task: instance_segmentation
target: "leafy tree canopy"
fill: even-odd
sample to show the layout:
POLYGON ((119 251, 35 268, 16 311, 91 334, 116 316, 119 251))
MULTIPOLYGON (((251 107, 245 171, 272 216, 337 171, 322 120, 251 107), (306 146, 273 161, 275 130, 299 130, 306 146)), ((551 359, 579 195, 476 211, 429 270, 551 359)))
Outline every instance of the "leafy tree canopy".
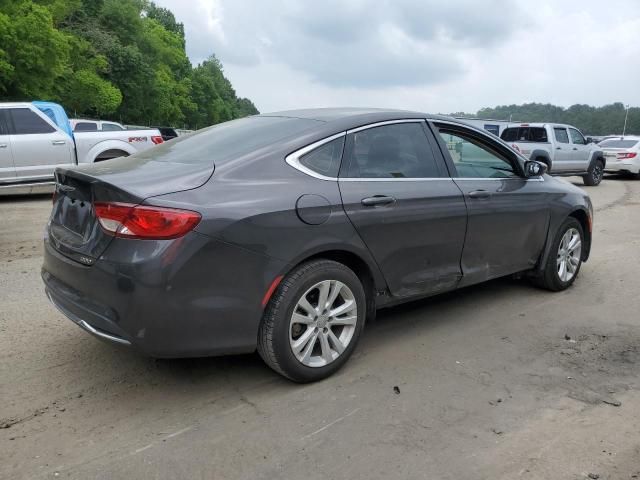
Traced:
MULTIPOLYGON (((599 107, 577 104, 565 108, 549 104, 531 103, 520 105, 505 105, 492 108, 484 108, 473 114, 467 114, 461 113, 456 115, 502 120, 511 120, 515 122, 548 122, 569 124, 575 126, 588 135, 596 135, 619 134, 623 132, 626 110, 625 105, 619 102, 599 107)), ((629 108, 626 131, 627 134, 640 134, 640 107, 629 108)))
POLYGON ((181 127, 198 128, 239 117, 258 113, 252 102, 245 98, 238 98, 214 55, 196 67, 192 66, 186 55, 184 29, 170 10, 159 7, 149 0, 0 0, 0 101, 50 100, 60 102, 72 116, 96 117, 143 125, 169 125, 181 127))

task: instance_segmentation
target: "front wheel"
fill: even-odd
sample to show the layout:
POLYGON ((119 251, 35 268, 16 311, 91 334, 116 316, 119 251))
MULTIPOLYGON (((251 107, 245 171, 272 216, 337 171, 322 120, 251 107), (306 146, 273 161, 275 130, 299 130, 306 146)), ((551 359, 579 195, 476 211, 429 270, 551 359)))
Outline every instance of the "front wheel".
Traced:
POLYGON ((566 289, 574 282, 578 275, 582 262, 582 257, 584 234, 582 227, 579 221, 572 217, 568 217, 563 223, 559 229, 554 239, 548 259, 544 270, 542 276, 537 279, 537 284, 542 287, 552 291, 558 291, 566 289))
POLYGON ((288 275, 276 290, 265 311, 258 335, 258 352, 266 363, 277 372, 296 382, 309 382, 328 377, 344 365, 355 348, 363 327, 366 314, 366 298, 363 286, 353 271, 338 262, 321 259, 302 264, 288 275))
POLYGON ((603 178, 604 172, 604 164, 601 160, 597 160, 589 169, 588 173, 585 175, 583 177, 584 184, 588 186, 596 186, 600 184, 603 178))

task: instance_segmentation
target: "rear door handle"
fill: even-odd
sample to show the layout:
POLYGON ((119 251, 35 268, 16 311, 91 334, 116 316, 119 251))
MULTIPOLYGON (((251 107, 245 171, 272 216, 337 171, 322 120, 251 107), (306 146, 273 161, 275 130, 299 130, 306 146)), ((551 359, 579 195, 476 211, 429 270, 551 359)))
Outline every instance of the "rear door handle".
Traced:
POLYGON ((66 144, 66 141, 62 140, 55 140, 51 142, 54 145, 62 145, 66 144))
POLYGON ((8 144, 2 143, 1 145, 0 143, 0 148, 7 148, 8 144))
POLYGON ((385 205, 390 204, 395 202, 395 198, 390 196, 380 195, 376 195, 374 196, 365 198, 361 200, 362 206, 370 206, 385 205))
POLYGON ((491 196, 491 192, 484 190, 477 190, 469 193, 468 195, 470 198, 479 199, 488 198, 491 196))
POLYGON ((556 150, 562 150, 562 148, 560 147, 556 147, 556 150))

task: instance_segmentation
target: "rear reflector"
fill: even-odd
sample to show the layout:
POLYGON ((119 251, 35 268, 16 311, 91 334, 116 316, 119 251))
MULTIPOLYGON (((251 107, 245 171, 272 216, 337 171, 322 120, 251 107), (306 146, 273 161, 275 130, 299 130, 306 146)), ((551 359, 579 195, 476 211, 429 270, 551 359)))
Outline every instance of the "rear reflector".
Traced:
POLYGON ((201 216, 197 212, 161 207, 136 205, 123 203, 110 203, 96 202, 94 206, 96 216, 104 230, 111 235, 118 237, 136 239, 172 239, 180 237, 192 230, 199 223, 201 216))
POLYGON ((263 308, 267 305, 270 300, 271 297, 283 278, 283 276, 281 275, 275 278, 270 285, 265 294, 262 300, 261 304, 263 308))
POLYGON ((636 152, 629 152, 627 153, 617 153, 617 158, 620 159, 627 159, 634 158, 638 155, 637 154, 636 152))
POLYGON ((163 140, 162 136, 151 136, 151 141, 155 144, 159 144, 163 143, 163 140))

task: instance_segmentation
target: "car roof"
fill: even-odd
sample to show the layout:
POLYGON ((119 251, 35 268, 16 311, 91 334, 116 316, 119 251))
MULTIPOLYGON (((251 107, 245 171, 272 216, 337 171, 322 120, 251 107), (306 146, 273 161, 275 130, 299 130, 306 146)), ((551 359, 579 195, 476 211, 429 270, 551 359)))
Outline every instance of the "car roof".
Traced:
POLYGON ((377 108, 344 107, 342 108, 319 108, 292 110, 261 114, 262 117, 283 117, 304 119, 333 124, 340 124, 341 127, 350 128, 371 123, 401 119, 423 119, 449 121, 461 124, 475 128, 474 126, 453 117, 408 110, 377 108))
POLYGON ((626 135, 624 136, 621 135, 617 136, 608 136, 602 140, 640 140, 640 136, 638 135, 626 135))

